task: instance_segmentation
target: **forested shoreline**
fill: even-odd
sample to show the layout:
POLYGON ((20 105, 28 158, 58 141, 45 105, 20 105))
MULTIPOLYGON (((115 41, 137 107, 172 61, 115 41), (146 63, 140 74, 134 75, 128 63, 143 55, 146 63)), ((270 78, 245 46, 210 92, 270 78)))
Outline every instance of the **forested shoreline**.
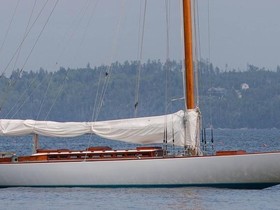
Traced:
MULTIPOLYGON (((42 69, 35 71, 26 71, 16 70, 9 76, 2 75, 0 79, 0 98, 1 118, 71 121, 82 121, 103 120, 147 116, 174 112, 184 108, 183 95, 183 85, 181 67, 181 63, 173 61, 166 63, 156 60, 141 64, 135 61, 120 63, 116 62, 109 66, 91 67, 89 63, 85 68, 73 69, 66 69, 62 67, 58 70, 53 72, 42 69)), ((247 69, 242 71, 230 70, 225 71, 207 64, 207 62, 199 62, 199 105, 203 115, 203 123, 206 127, 211 125, 215 128, 280 128, 280 82, 280 67, 275 71, 248 65, 247 69)))

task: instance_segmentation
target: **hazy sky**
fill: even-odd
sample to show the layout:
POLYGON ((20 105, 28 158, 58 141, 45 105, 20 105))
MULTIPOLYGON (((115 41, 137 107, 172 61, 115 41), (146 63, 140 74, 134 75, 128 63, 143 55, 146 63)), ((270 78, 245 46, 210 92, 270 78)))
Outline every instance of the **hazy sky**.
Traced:
MULTIPOLYGON (((24 70, 36 70, 42 67, 48 70, 56 70, 61 66, 66 67, 85 67, 88 62, 93 66, 103 64, 108 64, 115 61, 135 60, 139 58, 138 53, 138 43, 140 7, 143 11, 144 0, 59 0, 48 22, 47 20, 57 0, 50 0, 0 0, 0 70, 8 72, 15 68, 24 68, 24 70), (38 19, 35 20, 46 1, 47 3, 38 19), (47 23, 43 31, 44 23, 47 23), (34 2, 35 6, 32 14, 34 2)), ((280 61, 280 39, 280 11, 280 0, 197 0, 199 15, 200 46, 202 58, 207 59, 222 68, 227 68, 245 69, 247 63, 275 70, 280 61), (210 26, 208 30, 208 21, 210 26)), ((147 6, 143 50, 143 62, 147 59, 165 59, 167 55, 166 38, 165 0, 148 0, 147 6)), ((180 19, 180 0, 170 0, 170 48, 169 52, 170 58, 180 60, 182 56, 180 19)))

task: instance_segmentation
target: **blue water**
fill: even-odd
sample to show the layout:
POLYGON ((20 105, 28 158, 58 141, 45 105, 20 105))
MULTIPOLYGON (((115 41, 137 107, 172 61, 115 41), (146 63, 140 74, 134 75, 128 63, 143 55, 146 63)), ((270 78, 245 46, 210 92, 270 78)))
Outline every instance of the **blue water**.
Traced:
MULTIPOLYGON (((241 190, 206 188, 189 188, 185 187, 181 188, 83 188, 4 188, 0 189, 0 209, 86 209, 195 209, 214 209, 261 209, 280 209, 280 185, 262 190, 241 190)), ((249 151, 271 151, 280 150, 280 130, 275 129, 267 130, 246 130, 248 129, 236 130, 224 129, 214 131, 215 135, 214 143, 217 150, 237 149, 241 149, 249 151)), ((111 144, 113 148, 129 147, 129 145, 118 142, 103 141, 89 137, 74 139, 58 139, 52 140, 43 138, 41 141, 41 147, 58 148, 82 149, 90 145, 102 145, 111 144)), ((0 139, 1 150, 17 151, 17 153, 24 154, 31 152, 31 137, 26 138, 5 138, 0 139)), ((211 153, 211 144, 207 148, 211 153)))

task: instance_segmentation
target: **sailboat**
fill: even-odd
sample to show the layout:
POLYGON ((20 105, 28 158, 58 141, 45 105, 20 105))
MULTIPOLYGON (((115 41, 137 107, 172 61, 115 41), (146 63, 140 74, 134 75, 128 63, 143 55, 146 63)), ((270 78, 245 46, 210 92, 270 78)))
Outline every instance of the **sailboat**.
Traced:
POLYGON ((14 153, 6 152, 0 153, 0 187, 165 187, 188 186, 205 186, 239 188, 249 188, 260 189, 280 184, 280 152, 248 153, 242 150, 232 151, 219 151, 211 155, 203 154, 200 148, 200 126, 201 114, 195 102, 194 89, 192 25, 191 0, 182 0, 183 12, 185 63, 185 94, 186 108, 175 113, 161 116, 93 122, 64 122, 4 119, 0 119, 0 136, 16 136, 33 135, 34 147, 34 153, 29 156, 18 156, 14 153), (140 144, 159 144, 164 140, 166 144, 173 144, 184 148, 184 152, 179 155, 169 155, 164 147, 152 146, 141 146, 134 149, 116 150, 109 147, 90 147, 81 151, 63 149, 59 150, 39 149, 39 136, 60 137, 69 137, 80 136, 86 134, 93 134, 109 139, 140 144))

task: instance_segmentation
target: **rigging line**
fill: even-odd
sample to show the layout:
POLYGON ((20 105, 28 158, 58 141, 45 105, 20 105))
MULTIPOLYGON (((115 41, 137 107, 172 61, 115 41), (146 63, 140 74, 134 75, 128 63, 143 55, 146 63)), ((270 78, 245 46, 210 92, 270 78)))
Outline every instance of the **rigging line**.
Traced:
MULTIPOLYGON (((89 1, 87 1, 85 5, 79 12, 79 15, 77 15, 82 17, 78 20, 78 22, 79 23, 75 24, 79 26, 81 23, 81 22, 85 15, 86 10, 89 8, 90 8, 89 5, 91 2, 89 1), (84 14, 82 16, 80 14, 84 14)), ((75 30, 73 29, 78 27, 73 27, 72 30, 70 37, 70 39, 73 37, 75 30)), ((48 87, 46 92, 47 93, 49 89, 49 87, 53 77, 53 73, 49 81, 48 87)), ((92 14, 90 18, 90 19, 87 24, 87 29, 89 24, 91 19, 92 19, 94 12, 92 12, 92 14)), ((94 7, 93 11, 95 11, 98 1, 95 1, 94 7)), ((40 107, 43 107, 42 106, 45 100, 46 96, 46 94, 45 95, 45 96, 42 102, 40 107)), ((61 53, 59 57, 61 57, 63 52, 66 50, 64 49, 62 53, 61 53)), ((37 117, 38 119, 41 109, 41 108, 40 109, 39 113, 37 117)), ((84 34, 83 38, 85 36, 85 32, 84 34)), ((63 35, 66 36, 66 33, 63 35)), ((83 41, 82 39, 81 44, 83 41)))
POLYGON ((194 73, 195 84, 196 98, 196 104, 198 108, 199 106, 199 96, 198 81, 198 77, 199 57, 200 43, 200 39, 198 29, 199 25, 198 21, 198 5, 196 0, 193 5, 193 10, 191 11, 194 11, 193 17, 194 33, 195 42, 194 43, 195 56, 194 63, 195 64, 194 67, 195 72, 194 73))
MULTIPOLYGON (((68 77, 69 71, 69 69, 68 69, 65 76, 63 81, 57 94, 48 112, 47 113, 47 114, 44 120, 46 120, 47 119, 55 104, 59 96, 64 88, 66 82, 68 77)), ((59 0, 57 0, 57 1, 48 19, 49 19, 57 4, 59 0)), ((51 83, 51 80, 50 81, 51 83)))
POLYGON ((99 105, 97 107, 96 114, 94 120, 95 121, 97 120, 102 107, 104 104, 104 99, 105 95, 109 82, 111 75, 110 73, 111 71, 112 66, 110 65, 105 73, 105 76, 102 88, 99 99, 98 102, 99 100, 99 105))
POLYGON ((173 153, 175 156, 175 139, 174 128, 173 115, 172 116, 171 120, 172 118, 172 147, 173 153))
MULTIPOLYGON (((101 84, 102 76, 102 70, 101 68, 99 75, 98 84, 95 96, 93 110, 92 109, 91 121, 94 121, 96 115, 97 109, 97 104, 99 93, 100 88, 101 84)), ((96 4, 97 6, 97 3, 96 4)))
POLYGON ((8 79, 8 86, 5 85, 7 89, 6 91, 5 89, 3 90, 4 94, 1 101, 0 106, 0 114, 5 103, 6 102, 10 92, 12 88, 13 82, 11 79, 8 79))
MULTIPOLYGON (((2 99, 2 100, 0 107, 0 111, 1 109, 5 103, 8 97, 10 92, 12 89, 12 81, 9 85, 8 90, 7 89, 6 93, 2 99)), ((37 0, 35 0, 31 13, 30 17, 29 18, 28 22, 24 35, 25 36, 27 32, 28 28, 30 24, 31 18, 36 4, 37 0)), ((15 69, 15 68, 17 61, 19 57, 20 51, 19 51, 16 58, 13 68, 13 72, 15 69)), ((21 48, 20 49, 21 51, 21 48)))
POLYGON ((12 17, 10 21, 6 32, 2 43, 0 49, 0 55, 2 52, 2 50, 6 41, 7 38, 12 24, 17 10, 20 0, 18 0, 15 8, 13 12, 12 17))
MULTIPOLYGON (((79 27, 81 23, 83 18, 84 18, 86 12, 89 7, 91 0, 89 0, 85 2, 83 7, 81 8, 76 16, 81 18, 75 20, 70 26, 68 30, 66 30, 64 34, 62 39, 66 44, 65 43, 63 47, 62 45, 62 49, 60 53, 58 54, 57 59, 58 60, 60 60, 62 56, 63 56, 65 52, 67 47, 69 46, 68 43, 70 43, 72 38, 73 38, 75 32, 77 32, 79 27), (70 31, 69 33, 67 32, 70 31)), ((62 42, 59 42, 59 44, 60 46, 62 42)), ((57 65, 57 62, 56 63, 57 65)))
MULTIPOLYGON (((193 72, 194 76, 195 81, 197 81, 197 63, 198 59, 197 54, 198 56, 197 52, 198 48, 197 47, 197 29, 196 16, 197 18, 196 10, 196 6, 195 1, 192 5, 192 22, 193 20, 192 25, 193 31, 192 29, 193 35, 193 55, 194 73, 193 72)), ((195 82, 195 90, 196 106, 198 106, 198 96, 197 87, 196 89, 197 85, 195 82)))
MULTIPOLYGON (((202 58, 201 53, 201 41, 200 32, 199 5, 199 1, 197 0, 195 2, 195 6, 194 10, 196 14, 195 15, 195 19, 196 25, 195 29, 196 35, 196 51, 197 63, 195 68, 196 68, 195 80, 196 86, 196 91, 197 99, 196 97, 197 103, 197 107, 201 106, 200 105, 200 100, 199 87, 202 87, 203 83, 202 84, 201 79, 199 82, 199 77, 200 75, 202 79, 202 71, 200 71, 201 59, 202 58)), ((203 154, 203 151, 201 151, 200 132, 200 131, 202 127, 202 116, 199 110, 199 118, 197 122, 197 127, 198 129, 196 131, 196 146, 198 156, 203 154)))
POLYGON ((105 95, 109 82, 111 75, 111 73, 112 65, 110 65, 105 73, 105 77, 103 85, 100 96, 99 103, 100 101, 98 108, 97 106, 97 111, 95 116, 94 121, 96 121, 98 117, 104 102, 104 99, 105 95))
POLYGON ((165 13, 166 29, 166 55, 165 80, 165 109, 164 126, 164 133, 167 133, 164 135, 163 144, 164 142, 167 146, 168 133, 167 128, 167 117, 168 101, 168 80, 169 62, 169 18, 170 10, 169 12, 170 6, 170 1, 166 0, 165 1, 165 9, 166 15, 165 13))
POLYGON ((141 17, 142 11, 142 2, 144 1, 140 0, 140 4, 139 8, 140 8, 139 14, 139 18, 138 27, 139 25, 138 30, 138 39, 137 54, 137 58, 139 61, 140 57, 140 48, 141 40, 140 36, 141 32, 141 25, 142 15, 141 17))
POLYGON ((170 59, 169 55, 170 49, 170 39, 169 35, 170 21, 170 2, 169 0, 165 0, 166 17, 165 22, 166 20, 166 61, 165 78, 165 114, 167 114, 168 104, 168 76, 170 75, 168 75, 170 68, 170 59))
MULTIPOLYGON (((93 9, 91 13, 90 17, 87 22, 84 30, 82 34, 82 37, 79 42, 77 48, 76 46, 73 56, 75 57, 72 59, 76 60, 79 55, 79 50, 83 44, 84 40, 86 36, 87 30, 88 32, 89 25, 93 18, 95 14, 95 12, 97 5, 98 1, 95 1, 94 4, 93 9)), ((81 17, 78 22, 77 27, 78 28, 81 24, 83 19, 85 18, 87 10, 90 8, 90 3, 91 5, 92 1, 88 1, 87 4, 86 8, 85 8, 81 17)), ((71 39, 73 36, 75 31, 77 30, 73 30, 72 32, 71 39)))
MULTIPOLYGON (((98 87, 95 99, 93 115, 93 121, 96 121, 103 105, 105 94, 108 87, 109 82, 111 75, 112 64, 109 66, 105 66, 105 76, 101 90, 102 91, 99 91, 100 89, 102 78, 103 73, 103 69, 100 70, 99 80, 98 85, 98 87)), ((117 35, 119 32, 120 20, 119 18, 119 23, 117 29, 117 35)), ((111 48, 114 49, 111 51, 115 51, 115 47, 111 48)), ((116 44, 116 39, 114 44, 115 46, 116 44)), ((111 58, 110 60, 112 60, 111 58)))
MULTIPOLYGON (((80 46, 82 46, 82 44, 84 41, 87 31, 89 27, 89 25, 93 18, 93 16, 95 13, 95 11, 97 7, 97 5, 99 1, 97 1, 99 0, 95 1, 95 3, 89 19, 86 26, 86 30, 84 30, 83 37, 80 43, 80 46)), ((94 134, 91 133, 89 136, 88 141, 87 148, 91 147, 90 146, 90 143, 92 139, 94 134)), ((94 117, 94 112, 92 111, 91 117, 91 121, 93 121, 94 117)), ((85 160, 87 159, 87 155, 85 155, 85 160)))
MULTIPOLYGON (((102 97, 100 93, 100 96, 99 93, 101 85, 102 77, 103 69, 101 69, 99 75, 98 84, 96 93, 95 97, 94 104, 91 117, 91 121, 95 121, 97 119, 97 115, 96 117, 98 110, 97 112, 98 108, 97 106, 98 101, 99 100, 97 99, 102 97)), ((108 67, 104 68, 106 69, 110 68, 108 67)), ((97 3, 96 4, 97 6, 97 3)), ((102 89, 103 91, 103 88, 102 89)))
POLYGON ((67 69, 66 74, 60 87, 58 92, 57 93, 55 98, 48 112, 47 113, 45 118, 44 119, 44 120, 48 120, 46 119, 50 116, 49 115, 53 108, 59 96, 63 90, 67 80, 68 79, 69 69, 67 69))
MULTIPOLYGON (((77 16, 80 17, 76 23, 70 25, 70 35, 68 39, 67 40, 66 34, 67 36, 67 31, 64 33, 63 38, 64 36, 63 40, 66 40, 66 44, 67 42, 68 44, 74 35, 74 32, 76 32, 75 28, 79 28, 78 27, 81 23, 81 22, 84 17, 86 9, 89 8, 90 0, 87 0, 84 5, 79 11, 77 16), (74 28, 73 26, 74 24, 74 28)), ((46 119, 47 119, 55 104, 59 96, 64 88, 64 84, 66 79, 68 75, 68 71, 70 70, 67 70, 67 72, 63 80, 63 84, 60 87, 60 89, 55 98, 45 118, 46 119)), ((37 118, 38 119, 41 112, 42 107, 46 98, 50 85, 53 79, 53 75, 54 75, 53 73, 49 81, 47 89, 45 93, 45 95, 41 103, 39 111, 37 118)), ((65 45, 63 49, 61 51, 59 55, 57 60, 60 60, 64 53, 65 53, 66 49, 67 46, 65 45)), ((58 62, 56 62, 54 66, 54 67, 57 66, 58 62)))
POLYGON ((199 8, 199 1, 197 0, 195 2, 196 11, 195 9, 196 13, 196 17, 197 21, 196 20, 197 28, 196 26, 197 32, 197 36, 198 38, 197 37, 198 49, 198 55, 199 61, 200 61, 202 57, 201 52, 201 44, 200 29, 200 23, 199 8))
MULTIPOLYGON (((97 1, 96 0, 91 14, 86 26, 86 30, 84 30, 83 36, 81 42, 80 41, 80 45, 81 47, 84 40, 88 29, 91 21, 92 21, 93 17, 95 13, 96 7, 97 9, 98 0, 97 1)), ((92 140, 93 136, 92 132, 89 136, 88 141, 87 148, 89 148, 91 140, 92 140)), ((93 112, 91 116, 91 122, 93 119, 93 112)), ((87 159, 87 155, 86 154, 84 159, 86 160, 87 159)))
MULTIPOLYGON (((210 69, 210 65, 211 65, 211 34, 210 33, 211 33, 211 30, 210 30, 210 13, 211 11, 210 11, 210 0, 208 0, 208 2, 207 2, 207 7, 208 7, 208 65, 207 65, 207 68, 208 68, 208 73, 210 73, 210 85, 212 87, 213 84, 213 72, 210 73, 210 70, 212 70, 210 69)), ((211 128, 213 127, 213 118, 212 115, 213 115, 213 110, 212 110, 212 107, 213 105, 212 105, 212 100, 210 100, 210 109, 209 110, 210 110, 210 126, 211 126, 211 128)), ((210 97, 212 99, 212 92, 210 91, 210 97)))
POLYGON ((39 34, 39 35, 36 40, 32 48, 25 61, 20 71, 20 73, 22 72, 24 68, 32 53, 40 38, 43 33, 43 32, 51 17, 59 1, 60 0, 57 0, 54 6, 51 11, 51 12, 48 17, 44 25, 39 34))
MULTIPOLYGON (((142 9, 143 5, 142 2, 144 1, 140 0, 139 12, 138 29, 138 37, 137 54, 137 58, 138 62, 137 69, 139 72, 139 65, 141 65, 140 54, 141 38, 140 33, 141 35, 141 31, 142 15, 142 9)), ((135 86, 135 91, 134 112, 134 116, 136 115, 135 113, 135 109, 138 104, 136 97, 137 93, 136 87, 137 85, 135 86)), ((136 83, 137 84, 137 77, 136 79, 136 83)))
MULTIPOLYGON (((41 86, 42 82, 41 81, 38 85, 33 87, 31 92, 29 96, 28 94, 27 96, 23 102, 23 104, 22 102, 18 109, 10 118, 14 118, 14 117, 20 110, 25 104, 32 95, 33 93, 36 89, 37 88, 41 86)), ((35 84, 36 80, 35 78, 30 82, 30 86, 27 88, 25 90, 21 96, 18 100, 14 105, 12 109, 7 113, 6 118, 8 117, 8 116, 15 107, 16 109, 17 103, 18 105, 20 101, 30 88, 31 86, 35 84)))
POLYGON ((97 107, 97 103, 99 94, 99 90, 101 85, 102 75, 102 68, 100 71, 99 77, 97 90, 96 92, 94 104, 92 114, 92 121, 96 120, 95 119, 97 110, 96 111, 97 107))
POLYGON ((202 58, 201 51, 201 45, 200 28, 200 23, 199 6, 199 0, 195 1, 196 5, 196 18, 197 28, 196 26, 197 32, 197 45, 198 49, 197 56, 198 57, 197 64, 197 71, 196 78, 197 90, 196 90, 198 95, 197 100, 197 104, 199 105, 200 98, 199 93, 199 87, 203 86, 201 80, 200 82, 198 77, 201 76, 202 71, 200 71, 201 59, 202 58))
MULTIPOLYGON (((63 84, 61 85, 59 90, 48 112, 46 116, 45 115, 45 119, 47 119, 55 104, 59 96, 64 88, 65 84, 65 80, 67 79, 69 70, 67 70, 67 72, 63 80, 63 84)), ((39 111, 37 117, 38 120, 43 106, 43 105, 46 99, 47 94, 49 91, 51 82, 52 82, 54 74, 52 74, 50 80, 49 80, 47 89, 40 105, 39 111)), ((85 10, 86 11, 88 7, 89 9, 90 0, 88 0, 85 4, 85 6, 81 8, 81 9, 78 14, 80 14, 77 16, 81 16, 82 15, 79 15, 83 13, 82 17, 79 19, 77 25, 80 25, 81 21, 83 18, 85 14, 85 10)), ((69 40, 73 37, 75 31, 74 28, 75 28, 74 26, 71 30, 71 34, 69 40)), ((65 51, 65 47, 66 48, 65 46, 58 57, 60 58, 58 59, 59 61, 65 51)), ((67 32, 65 32, 64 37, 66 37, 67 32)), ((54 66, 54 68, 57 64, 57 61, 54 66)), ((66 38, 62 39, 65 40, 66 38)), ((68 41, 67 42, 68 44, 68 41)))
POLYGON ((165 0, 165 4, 166 16, 165 14, 166 18, 165 17, 166 25, 166 45, 167 43, 166 50, 166 57, 168 61, 170 58, 170 32, 169 34, 170 26, 170 2, 169 0, 165 0))
POLYGON ((1 74, 0 77, 2 77, 7 70, 12 61, 17 54, 19 50, 23 44, 30 32, 33 27, 41 15, 49 0, 46 0, 45 4, 43 6, 39 12, 35 20, 34 21, 26 34, 26 35, 23 39, 20 44, 17 48, 13 55, 4 69, 1 74))
MULTIPOLYGON (((18 99, 16 103, 15 102, 13 106, 6 115, 5 118, 8 118, 9 115, 16 107, 25 95, 27 92, 27 91, 31 89, 32 85, 34 85, 36 81, 36 80, 35 76, 29 84, 27 88, 26 88, 18 99)), ((40 86, 43 82, 42 80, 40 83, 32 88, 32 91, 30 95, 28 96, 27 94, 27 98, 24 100, 23 101, 22 105, 25 104, 28 98, 32 95, 34 90, 40 86)), ((16 113, 11 116, 15 116, 18 112, 21 108, 22 106, 18 109, 18 111, 14 112, 16 113)), ((16 82, 16 81, 12 82, 14 83, 13 86, 16 82)))
POLYGON ((46 91, 44 92, 44 96, 40 104, 39 110, 37 115, 36 120, 38 120, 42 110, 43 105, 45 101, 48 91, 49 92, 51 81, 52 83, 53 75, 55 74, 51 73, 51 77, 50 77, 46 91))
MULTIPOLYGON (((97 7, 97 5, 99 1, 97 1, 99 0, 95 1, 92 12, 91 13, 90 17, 87 22, 86 27, 86 28, 83 33, 82 38, 80 42, 79 47, 82 46, 83 43, 85 39, 90 23, 92 20, 95 14, 95 11, 97 7)), ((91 120, 93 120, 94 116, 93 117, 95 110, 94 108, 91 116, 91 120)), ((77 49, 76 54, 77 55, 79 53, 77 49)), ((100 82, 98 85, 98 89, 99 91, 99 86, 100 82)), ((75 58, 77 57, 76 55, 75 58)), ((92 136, 91 134, 90 136, 92 136)), ((95 108, 95 105, 94 106, 95 108)))
MULTIPOLYGON (((111 64, 108 68, 105 74, 105 80, 103 84, 103 86, 100 97, 100 101, 99 106, 98 106, 96 115, 95 120, 96 121, 103 105, 105 94, 107 90, 111 76, 112 64, 111 64)), ((112 63, 112 59, 115 53, 116 53, 117 43, 118 37, 120 33, 120 28, 125 11, 124 2, 126 1, 122 1, 121 10, 121 15, 118 22, 116 36, 112 49, 112 55, 110 61, 110 63, 112 63)))
MULTIPOLYGON (((15 102, 13 106, 5 116, 4 118, 8 118, 9 114, 14 110, 19 102, 20 100, 21 102, 21 100, 27 91, 28 89, 27 87, 25 90, 18 99, 16 103, 15 102)), ((1 110, 3 105, 4 104, 1 104, 1 110)), ((15 84, 15 81, 14 82, 15 84)))
POLYGON ((145 0, 144 7, 143 21, 142 26, 142 30, 140 44, 140 55, 138 68, 138 72, 136 84, 135 94, 134 113, 134 117, 136 117, 138 112, 139 102, 139 97, 140 85, 142 65, 141 66, 142 57, 144 36, 145 28, 146 13, 147 7, 147 0, 145 0))
MULTIPOLYGON (((29 30, 29 31, 26 32, 24 37, 22 41, 14 55, 13 54, 13 58, 10 61, 8 65, 10 64, 14 57, 19 51, 18 50, 22 48, 21 47, 24 41, 31 30, 33 26, 36 22, 42 13, 42 12, 47 4, 48 1, 47 0, 41 9, 35 20, 31 26, 29 30)), ((8 95, 10 91, 11 91, 13 86, 16 84, 17 80, 13 81, 12 80, 7 91, 6 92, 6 97, 4 97, 4 100, 3 98, 0 108, 1 111, 1 109, 6 101, 7 101, 8 95)), ((25 92, 27 92, 28 88, 27 88, 23 94, 21 96, 17 103, 20 101, 23 96, 24 96, 25 92)), ((15 104, 11 110, 10 110, 6 116, 15 108, 16 104, 15 104)), ((30 86, 31 86, 35 79, 34 78, 32 82, 31 80, 30 86)), ((18 76, 19 74, 19 78, 22 71, 19 71, 18 76)), ((34 6, 35 8, 35 3, 34 6)), ((3 73, 2 76, 4 73, 3 71, 3 73)))
MULTIPOLYGON (((91 13, 90 17, 86 25, 84 32, 82 36, 82 38, 80 42, 80 46, 82 46, 83 43, 87 33, 90 23, 92 20, 95 14, 95 11, 97 7, 97 5, 99 1, 97 0, 96 0, 94 6, 93 4, 93 9, 91 13)), ((77 52, 78 54, 78 49, 77 52)))
MULTIPOLYGON (((44 96, 40 105, 38 114, 37 115, 36 119, 37 121, 41 112, 42 106, 44 102, 49 89, 50 85, 53 75, 52 73, 50 79, 48 83, 47 89, 44 94, 44 96)), ((29 18, 28 22, 25 32, 26 35, 29 25, 30 25, 31 17, 33 16, 33 12, 37 2, 37 0, 35 0, 34 3, 31 14, 29 18)), ((18 58, 21 50, 21 48, 16 59, 17 62, 17 60, 18 58)), ((14 63, 16 64, 16 62, 14 63)))
POLYGON ((211 46, 210 39, 211 41, 210 32, 210 2, 211 1, 207 0, 207 4, 208 14, 207 13, 208 19, 208 52, 209 62, 211 59, 211 46))
MULTIPOLYGON (((186 84, 184 79, 185 77, 185 70, 184 59, 185 61, 184 53, 185 55, 184 48, 184 24, 183 20, 184 22, 183 13, 183 2, 181 1, 179 1, 180 12, 180 16, 181 24, 180 23, 181 29, 181 57, 182 55, 181 62, 181 67, 182 79, 181 77, 182 81, 182 84, 184 88, 183 89, 183 95, 186 96, 186 87, 185 89, 186 84)), ((187 99, 185 97, 185 104, 187 99)))
MULTIPOLYGON (((34 11, 37 1, 38 0, 35 0, 32 8, 31 13, 29 17, 28 21, 24 34, 24 36, 26 36, 31 20, 31 19, 33 15, 34 11)), ((13 69, 14 72, 15 68, 15 67, 19 58, 22 47, 23 46, 21 46, 18 52, 15 60, 14 65, 12 69, 13 69)))
MULTIPOLYGON (((12 84, 13 86, 16 82, 16 80, 13 85, 13 82, 11 84, 6 92, 5 96, 2 98, 4 98, 0 106, 0 110, 1 110, 8 98, 9 94, 12 89, 12 84)), ((37 0, 35 0, 32 8, 31 13, 29 17, 27 25, 25 29, 24 36, 26 36, 27 31, 30 24, 31 18, 33 14, 34 10, 37 0)), ((20 49, 18 52, 13 68, 13 72, 15 69, 15 68, 17 61, 18 60, 21 49, 21 46, 20 49)), ((21 98, 23 96, 22 94, 21 98)), ((10 112, 12 110, 11 108, 10 112)))

